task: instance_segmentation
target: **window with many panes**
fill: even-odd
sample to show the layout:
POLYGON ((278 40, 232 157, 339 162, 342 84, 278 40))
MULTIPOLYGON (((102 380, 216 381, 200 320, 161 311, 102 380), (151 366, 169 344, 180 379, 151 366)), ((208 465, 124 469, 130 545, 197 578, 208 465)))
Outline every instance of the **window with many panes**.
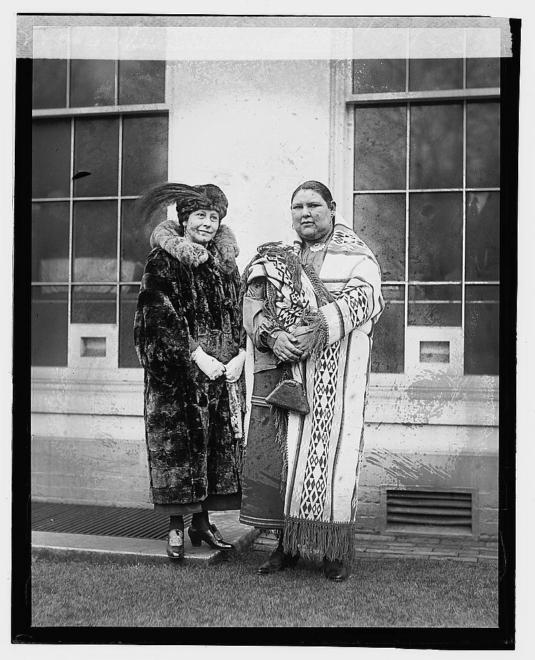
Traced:
POLYGON ((148 186, 167 180, 168 158, 168 113, 165 107, 165 61, 57 60, 34 60, 33 76, 32 196, 32 365, 37 366, 67 366, 69 362, 69 341, 76 324, 113 324, 116 328, 116 340, 111 357, 104 338, 87 334, 79 348, 89 356, 104 356, 119 368, 139 367, 133 345, 132 331, 134 311, 143 267, 149 248, 147 232, 137 225, 133 203, 148 186))
POLYGON ((450 338, 458 336, 458 373, 469 375, 498 374, 500 172, 499 167, 499 59, 488 58, 427 60, 407 59, 353 61, 353 90, 347 104, 354 117, 354 177, 353 196, 355 229, 375 252, 382 268, 386 309, 376 329, 372 370, 381 373, 407 373, 408 343, 422 329, 417 356, 424 370, 428 364, 452 361, 450 338), (431 328, 444 328, 444 342, 439 335, 428 334, 431 328))

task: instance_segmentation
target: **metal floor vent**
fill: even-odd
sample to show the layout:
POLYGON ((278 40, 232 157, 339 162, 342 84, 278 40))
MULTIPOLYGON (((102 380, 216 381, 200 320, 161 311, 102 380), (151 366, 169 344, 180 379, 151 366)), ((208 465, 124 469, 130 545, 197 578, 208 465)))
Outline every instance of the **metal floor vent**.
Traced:
POLYGON ((386 522, 388 531, 399 531, 466 534, 472 534, 472 494, 467 492, 426 491, 419 490, 386 490, 386 522))
MULTIPOLYGON (((169 518, 151 509, 142 509, 54 503, 32 502, 31 509, 31 531, 41 531, 63 533, 154 539, 162 540, 166 538, 169 526, 169 518)), ((184 521, 186 526, 190 524, 191 516, 185 516, 184 521)))

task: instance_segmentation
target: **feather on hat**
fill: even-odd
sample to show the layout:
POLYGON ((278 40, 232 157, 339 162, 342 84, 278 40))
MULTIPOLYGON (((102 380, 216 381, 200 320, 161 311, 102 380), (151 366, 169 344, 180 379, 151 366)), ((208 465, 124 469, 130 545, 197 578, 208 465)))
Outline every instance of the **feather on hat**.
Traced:
POLYGON ((175 204, 178 217, 180 222, 186 220, 189 215, 199 209, 214 209, 219 213, 221 221, 226 216, 228 205, 227 197, 219 187, 213 184, 207 184, 192 186, 185 184, 168 182, 154 187, 141 196, 137 203, 137 212, 142 218, 144 222, 150 222, 156 213, 165 207, 175 204))

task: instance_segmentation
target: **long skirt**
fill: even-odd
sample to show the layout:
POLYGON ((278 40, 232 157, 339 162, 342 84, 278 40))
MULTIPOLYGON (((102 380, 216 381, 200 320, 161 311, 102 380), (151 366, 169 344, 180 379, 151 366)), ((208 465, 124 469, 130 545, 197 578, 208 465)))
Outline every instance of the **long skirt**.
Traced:
POLYGON ((218 511, 235 510, 240 509, 241 503, 241 492, 219 495, 210 495, 203 501, 192 503, 178 504, 154 504, 154 510, 159 513, 170 516, 194 514, 204 511, 218 511))
POLYGON ((275 387, 281 379, 283 368, 279 367, 275 369, 255 373, 253 388, 250 419, 242 478, 242 500, 240 522, 259 528, 276 530, 284 528, 284 494, 281 490, 281 483, 283 466, 282 451, 276 440, 276 419, 269 406, 264 399, 275 387))

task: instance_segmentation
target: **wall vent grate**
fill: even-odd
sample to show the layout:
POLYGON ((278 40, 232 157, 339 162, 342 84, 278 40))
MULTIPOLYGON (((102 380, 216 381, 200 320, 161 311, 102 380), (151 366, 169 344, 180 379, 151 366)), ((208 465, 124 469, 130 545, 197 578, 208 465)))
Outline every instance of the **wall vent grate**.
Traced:
MULTIPOLYGON (((31 509, 31 527, 33 531, 42 531, 51 532, 152 539, 166 539, 170 520, 166 515, 150 509, 144 509, 59 503, 32 502, 31 509)), ((186 526, 190 524, 191 515, 185 515, 184 520, 186 526)))
POLYGON ((412 531, 472 534, 472 496, 471 492, 407 490, 386 490, 386 523, 388 531, 412 531))

